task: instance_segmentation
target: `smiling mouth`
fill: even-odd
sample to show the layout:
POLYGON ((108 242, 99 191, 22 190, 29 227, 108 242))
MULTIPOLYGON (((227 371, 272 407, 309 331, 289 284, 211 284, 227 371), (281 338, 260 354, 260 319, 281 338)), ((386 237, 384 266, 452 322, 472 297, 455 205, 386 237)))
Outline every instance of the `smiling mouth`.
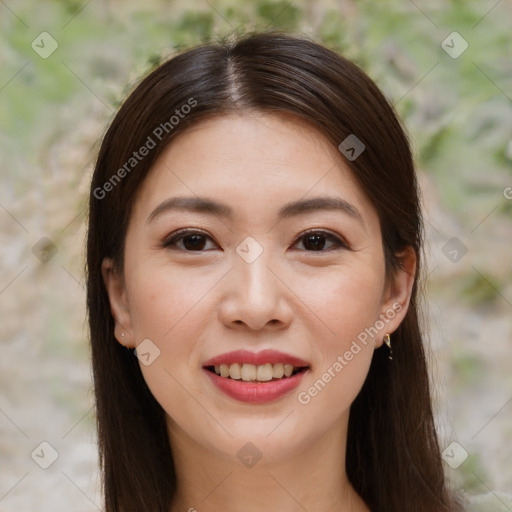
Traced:
POLYGON ((235 363, 231 364, 224 364, 212 366, 206 366, 205 369, 221 377, 236 380, 241 380, 247 382, 268 382, 286 379, 299 373, 304 372, 310 367, 306 366, 299 367, 289 364, 276 363, 274 364, 269 363, 261 365, 257 365, 245 363, 235 363))

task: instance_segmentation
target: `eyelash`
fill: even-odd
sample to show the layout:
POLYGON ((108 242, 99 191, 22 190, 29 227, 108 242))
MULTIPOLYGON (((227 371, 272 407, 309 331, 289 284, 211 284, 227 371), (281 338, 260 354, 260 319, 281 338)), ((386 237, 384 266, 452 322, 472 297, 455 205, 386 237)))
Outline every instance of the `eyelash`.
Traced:
MULTIPOLYGON (((201 231, 188 229, 184 228, 173 233, 162 242, 162 247, 174 250, 179 250, 190 253, 197 252, 207 252, 202 250, 195 251, 177 248, 175 243, 191 235, 199 235, 212 240, 210 236, 201 231)), ((315 253, 330 252, 338 247, 339 248, 350 250, 350 246, 345 240, 326 231, 317 229, 312 229, 303 233, 294 241, 293 246, 299 241, 315 234, 323 236, 335 242, 334 249, 332 248, 326 250, 312 251, 305 251, 315 253)))

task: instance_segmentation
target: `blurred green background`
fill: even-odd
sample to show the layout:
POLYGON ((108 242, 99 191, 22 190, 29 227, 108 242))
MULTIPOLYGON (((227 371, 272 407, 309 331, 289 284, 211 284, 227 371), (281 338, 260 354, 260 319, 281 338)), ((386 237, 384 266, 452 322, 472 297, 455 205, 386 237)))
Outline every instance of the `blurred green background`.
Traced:
POLYGON ((87 191, 100 136, 127 91, 161 59, 218 35, 276 27, 311 36, 358 63, 375 80, 395 107, 410 135, 422 187, 427 234, 426 309, 424 322, 430 333, 438 421, 443 449, 455 441, 464 461, 458 467, 444 466, 454 486, 471 496, 488 493, 492 511, 512 511, 512 362, 512 4, 509 0, 459 1, 275 1, 237 2, 233 0, 158 1, 74 0, 38 2, 0 0, 1 45, 0 90, 1 163, 0 216, 1 234, 0 333, 0 511, 20 509, 89 511, 100 504, 94 442, 94 418, 84 302, 83 256, 87 191), (31 454, 45 440, 58 452, 58 459, 46 470, 39 468, 31 454))

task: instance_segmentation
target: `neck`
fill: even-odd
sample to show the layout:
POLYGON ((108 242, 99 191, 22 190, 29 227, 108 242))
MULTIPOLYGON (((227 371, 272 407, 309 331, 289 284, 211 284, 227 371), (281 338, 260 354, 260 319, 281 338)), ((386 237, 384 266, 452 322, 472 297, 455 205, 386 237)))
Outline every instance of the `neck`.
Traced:
MULTIPOLYGON (((175 424, 169 423, 169 431, 177 480, 177 488, 170 512, 237 512, 241 510, 248 512, 266 512, 270 509, 291 512, 303 511, 314 512, 333 510, 340 512, 370 512, 348 480, 345 469, 347 415, 321 436, 305 445, 296 448, 291 455, 278 457, 263 453, 261 458, 251 467, 245 466, 237 457, 210 450, 193 440, 175 424)), ((247 455, 258 449, 246 447, 247 455)), ((245 440, 240 442, 240 448, 246 444, 245 440)))

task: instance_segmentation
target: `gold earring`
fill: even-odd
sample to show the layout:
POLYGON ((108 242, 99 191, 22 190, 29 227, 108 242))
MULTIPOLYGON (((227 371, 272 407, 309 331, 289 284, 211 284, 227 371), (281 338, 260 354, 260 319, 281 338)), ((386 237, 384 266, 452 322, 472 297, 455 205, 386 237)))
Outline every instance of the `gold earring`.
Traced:
POLYGON ((388 346, 390 351, 389 355, 389 359, 392 360, 392 352, 390 336, 387 332, 383 338, 383 342, 388 346))

